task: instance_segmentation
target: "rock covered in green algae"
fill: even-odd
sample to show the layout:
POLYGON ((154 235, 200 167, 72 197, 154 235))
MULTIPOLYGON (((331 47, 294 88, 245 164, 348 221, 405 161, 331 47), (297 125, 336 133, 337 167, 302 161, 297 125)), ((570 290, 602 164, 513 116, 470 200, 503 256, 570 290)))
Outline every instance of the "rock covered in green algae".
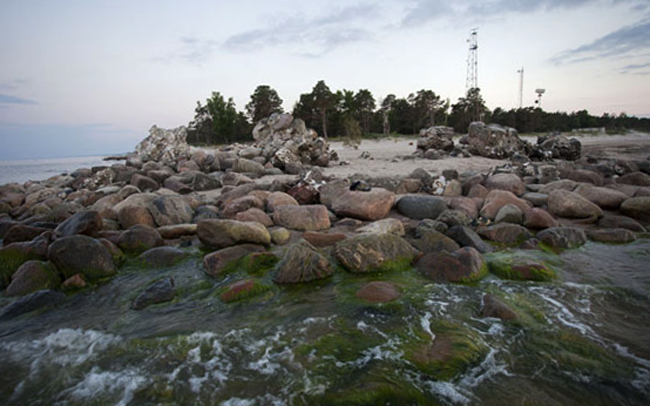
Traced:
POLYGON ((138 224, 131 227, 120 235, 117 241, 119 248, 127 252, 136 253, 141 253, 155 247, 161 246, 164 243, 162 237, 155 228, 145 225, 138 224))
POLYGON ((307 282, 328 277, 334 272, 332 265, 318 250, 305 240, 301 240, 289 247, 283 258, 277 266, 277 272, 274 278, 274 282, 281 284, 288 283, 296 283, 307 282))
POLYGON ((438 282, 471 282, 479 280, 487 273, 482 256, 477 250, 471 247, 463 247, 451 253, 444 251, 435 252, 427 254, 420 259, 416 264, 416 268, 427 277, 438 282))
POLYGON ((454 240, 435 230, 429 230, 420 232, 420 238, 408 240, 412 245, 422 252, 427 253, 442 251, 453 252, 459 249, 460 247, 454 240))
POLYGON ((504 320, 517 320, 519 317, 515 311, 511 308, 506 303, 496 296, 491 294, 485 294, 482 299, 483 304, 481 310, 481 317, 491 317, 498 318, 504 320))
POLYGON ((402 238, 392 234, 365 234, 348 238, 337 243, 332 250, 332 254, 337 261, 347 270, 353 273, 378 272, 396 270, 404 270, 410 268, 413 261, 422 254, 402 238))
POLYGON ((252 253, 260 252, 264 252, 265 248, 261 245, 249 244, 241 244, 216 251, 205 256, 203 260, 204 270, 207 275, 215 276, 227 273, 233 270, 233 265, 242 258, 252 253))
POLYGON ((241 280, 228 285, 219 295, 220 299, 225 303, 230 303, 246 299, 263 293, 269 290, 271 287, 254 278, 249 279, 241 280))
POLYGON ((18 269, 21 265, 30 260, 43 260, 47 258, 48 243, 48 239, 39 237, 29 242, 19 242, 6 245, 0 248, 0 289, 9 285, 12 276, 18 269))
POLYGON ((270 235, 266 228, 262 224, 255 222, 241 222, 234 220, 205 219, 199 222, 197 226, 197 235, 203 244, 216 248, 223 248, 235 245, 239 243, 248 243, 264 245, 270 245, 271 241, 270 235))
POLYGON ((488 265, 490 272, 504 279, 543 281, 547 281, 555 279, 557 277, 554 271, 542 261, 526 254, 521 252, 502 252, 493 254, 488 258, 488 265))
POLYGON ((91 280, 114 275, 117 270, 112 257, 110 253, 102 243, 97 240, 80 234, 55 240, 49 247, 48 252, 48 257, 56 266, 59 272, 63 274, 66 279, 78 273, 83 274, 86 278, 91 280))
POLYGON ((61 281, 54 266, 49 262, 32 260, 25 263, 15 272, 9 285, 6 290, 7 296, 20 296, 44 289, 56 289, 61 285, 61 281))

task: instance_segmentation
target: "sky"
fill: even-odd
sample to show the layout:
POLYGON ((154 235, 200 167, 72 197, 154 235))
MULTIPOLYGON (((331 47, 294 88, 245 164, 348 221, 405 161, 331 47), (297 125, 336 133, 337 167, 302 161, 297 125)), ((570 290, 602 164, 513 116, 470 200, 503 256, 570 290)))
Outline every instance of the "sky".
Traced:
POLYGON ((403 98, 421 89, 430 89, 453 103, 465 94, 469 31, 478 29, 478 84, 489 108, 518 108, 520 68, 524 68, 523 106, 533 105, 538 87, 546 89, 541 106, 548 111, 575 111, 585 109, 598 116, 606 112, 650 117, 650 0, 397 0, 351 1, 273 0, 206 1, 121 0, 2 0, 0 7, 0 160, 106 154, 132 151, 154 124, 167 129, 185 125, 194 117, 194 107, 215 91, 232 98, 241 111, 258 85, 265 84, 276 89, 289 112, 301 93, 309 93, 318 80, 324 80, 332 90, 368 88, 378 101, 391 93, 403 98))

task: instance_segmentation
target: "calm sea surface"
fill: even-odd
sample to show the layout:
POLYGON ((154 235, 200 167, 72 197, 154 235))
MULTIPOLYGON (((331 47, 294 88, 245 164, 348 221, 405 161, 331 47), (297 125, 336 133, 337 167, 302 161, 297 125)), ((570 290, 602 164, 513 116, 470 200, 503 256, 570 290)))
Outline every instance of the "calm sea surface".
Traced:
POLYGON ((94 166, 111 166, 116 161, 103 161, 104 156, 84 156, 82 157, 52 158, 39 159, 9 160, 0 161, 0 185, 15 182, 23 183, 29 180, 43 180, 64 173, 69 173, 79 168, 90 168, 94 166))

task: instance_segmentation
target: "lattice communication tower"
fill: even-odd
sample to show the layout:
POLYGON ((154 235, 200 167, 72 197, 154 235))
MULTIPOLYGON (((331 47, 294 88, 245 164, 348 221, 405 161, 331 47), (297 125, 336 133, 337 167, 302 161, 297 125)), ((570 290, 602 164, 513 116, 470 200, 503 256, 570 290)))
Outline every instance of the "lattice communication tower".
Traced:
POLYGON ((477 31, 479 31, 475 28, 470 31, 470 36, 467 41, 469 45, 469 52, 467 62, 467 69, 466 88, 466 92, 470 89, 478 87, 478 46, 477 31))
POLYGON ((520 110, 523 106, 523 95, 524 75, 524 68, 522 67, 521 69, 516 72, 519 73, 519 96, 518 101, 520 110))

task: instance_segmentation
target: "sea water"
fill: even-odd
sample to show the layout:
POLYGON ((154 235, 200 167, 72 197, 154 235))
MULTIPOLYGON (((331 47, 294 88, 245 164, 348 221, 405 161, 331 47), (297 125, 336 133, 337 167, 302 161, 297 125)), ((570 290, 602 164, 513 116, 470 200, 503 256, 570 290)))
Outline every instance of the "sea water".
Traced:
POLYGON ((9 160, 0 161, 0 185, 16 182, 21 183, 28 181, 33 181, 44 180, 51 177, 65 173, 70 173, 79 168, 91 168, 95 166, 110 166, 115 162, 109 161, 104 161, 105 156, 83 156, 81 157, 51 158, 37 159, 9 160))

